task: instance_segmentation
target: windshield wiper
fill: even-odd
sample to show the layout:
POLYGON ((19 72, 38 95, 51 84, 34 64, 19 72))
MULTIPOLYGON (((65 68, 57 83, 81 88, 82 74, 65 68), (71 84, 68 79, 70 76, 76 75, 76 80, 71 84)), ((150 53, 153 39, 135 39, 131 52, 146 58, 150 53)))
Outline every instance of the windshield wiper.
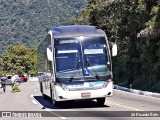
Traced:
MULTIPOLYGON (((70 80, 68 81, 72 82, 74 77, 75 75, 76 77, 77 72, 73 73, 70 77, 70 80)), ((75 67, 76 70, 78 64, 79 67, 78 68, 78 72, 79 70, 81 65, 80 64, 80 63, 81 62, 79 58, 78 61, 75 67)))
MULTIPOLYGON (((87 57, 86 62, 86 70, 88 70, 88 66, 90 66, 94 72, 95 74, 96 79, 99 80, 100 78, 99 74, 97 72, 91 65, 88 58, 88 55, 86 53, 86 59, 87 57)), ((93 73, 92 75, 94 76, 93 73)), ((91 73, 92 73, 92 72, 91 71, 91 73)))

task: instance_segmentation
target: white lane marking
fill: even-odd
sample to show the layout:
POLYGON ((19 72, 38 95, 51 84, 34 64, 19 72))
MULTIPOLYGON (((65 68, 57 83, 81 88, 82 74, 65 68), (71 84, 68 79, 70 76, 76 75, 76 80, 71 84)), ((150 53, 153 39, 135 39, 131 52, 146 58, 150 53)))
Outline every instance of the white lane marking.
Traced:
POLYGON ((68 119, 65 117, 58 117, 62 119, 68 119))
POLYGON ((68 119, 65 117, 63 117, 53 112, 51 112, 53 110, 48 109, 44 109, 47 111, 51 111, 50 112, 60 118, 64 120, 68 119))
POLYGON ((30 97, 33 97, 33 94, 31 94, 30 97))
POLYGON ((36 89, 33 91, 36 92, 38 90, 36 89))
POLYGON ((49 109, 44 109, 47 111, 52 111, 49 109))
POLYGON ((35 100, 31 100, 34 104, 38 104, 35 100))
MULTIPOLYGON (((64 117, 63 117, 57 114, 52 112, 52 115, 53 114, 62 119, 65 120, 68 118, 64 117)), ((35 100, 31 100, 34 104, 38 104, 35 100)), ((53 110, 47 109, 44 110, 49 111, 51 112, 53 110)), ((36 89, 34 89, 34 92, 38 90, 36 89)), ((30 97, 33 97, 33 95, 32 93, 30 97)))

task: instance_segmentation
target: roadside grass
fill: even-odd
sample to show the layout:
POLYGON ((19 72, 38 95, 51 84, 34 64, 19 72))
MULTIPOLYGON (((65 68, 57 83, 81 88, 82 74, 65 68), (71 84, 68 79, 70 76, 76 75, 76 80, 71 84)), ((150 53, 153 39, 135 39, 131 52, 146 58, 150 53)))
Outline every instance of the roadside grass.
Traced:
MULTIPOLYGON (((132 89, 135 89, 145 91, 155 92, 160 93, 160 81, 154 84, 148 82, 143 80, 138 79, 136 80, 132 83, 132 89)), ((129 88, 130 87, 127 83, 127 81, 125 81, 121 83, 117 83, 117 85, 129 88)))
POLYGON ((158 82, 152 86, 151 91, 160 93, 160 81, 158 82))
POLYGON ((11 92, 13 93, 17 92, 21 92, 20 87, 19 89, 19 85, 14 85, 12 88, 11 92))

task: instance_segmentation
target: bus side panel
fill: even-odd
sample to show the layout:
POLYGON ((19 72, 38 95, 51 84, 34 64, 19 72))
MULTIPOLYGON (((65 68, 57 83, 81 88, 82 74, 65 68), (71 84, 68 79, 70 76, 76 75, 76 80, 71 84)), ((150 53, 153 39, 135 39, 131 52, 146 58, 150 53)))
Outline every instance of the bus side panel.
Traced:
POLYGON ((46 48, 50 45, 51 45, 51 38, 50 34, 48 34, 43 41, 39 44, 37 52, 37 59, 38 63, 37 64, 37 68, 38 72, 41 72, 45 74, 43 75, 40 77, 39 76, 39 81, 41 85, 40 84, 41 90, 40 88, 41 92, 42 92, 46 95, 50 95, 48 93, 49 90, 47 90, 51 88, 47 86, 49 86, 49 82, 50 82, 48 77, 47 76, 47 75, 50 71, 51 62, 49 60, 48 62, 47 56, 47 52, 46 48))

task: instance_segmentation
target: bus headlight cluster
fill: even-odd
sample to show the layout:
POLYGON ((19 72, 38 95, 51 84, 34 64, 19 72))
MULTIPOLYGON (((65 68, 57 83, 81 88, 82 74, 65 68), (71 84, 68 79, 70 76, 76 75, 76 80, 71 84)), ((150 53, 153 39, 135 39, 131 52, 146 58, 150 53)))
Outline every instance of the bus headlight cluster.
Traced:
POLYGON ((109 81, 105 81, 103 85, 103 88, 106 88, 109 83, 109 81))
POLYGON ((65 85, 64 84, 61 86, 63 90, 68 91, 69 91, 69 88, 65 85))
POLYGON ((109 83, 105 82, 104 81, 103 88, 106 88, 108 84, 109 83))

